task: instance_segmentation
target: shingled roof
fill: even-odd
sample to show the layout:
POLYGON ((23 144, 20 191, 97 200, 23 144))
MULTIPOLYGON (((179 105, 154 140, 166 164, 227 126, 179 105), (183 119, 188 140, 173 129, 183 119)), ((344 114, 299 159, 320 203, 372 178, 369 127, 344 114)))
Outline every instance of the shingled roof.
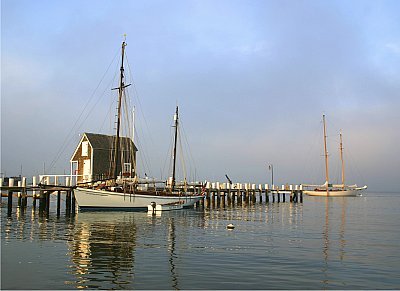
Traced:
MULTIPOLYGON (((91 133, 83 133, 85 134, 93 149, 98 149, 109 150, 113 148, 114 148, 115 136, 91 133)), ((121 145, 128 145, 129 149, 123 149, 126 150, 130 150, 130 147, 133 146, 133 150, 136 151, 138 150, 130 138, 126 137, 120 137, 120 141, 121 145)))

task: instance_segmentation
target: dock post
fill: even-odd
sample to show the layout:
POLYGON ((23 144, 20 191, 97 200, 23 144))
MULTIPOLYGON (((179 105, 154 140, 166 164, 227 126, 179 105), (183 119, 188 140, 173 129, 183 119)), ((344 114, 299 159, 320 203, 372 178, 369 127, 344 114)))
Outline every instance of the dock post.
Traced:
POLYGON ((251 189, 251 185, 250 183, 246 183, 247 187, 245 195, 245 199, 246 203, 249 203, 250 201, 251 189))
POLYGON ((76 200, 73 190, 71 190, 71 199, 72 201, 71 200, 72 207, 71 205, 72 214, 75 214, 76 212, 76 200))
POLYGON ((299 186, 300 198, 300 203, 303 203, 303 185, 301 185, 299 186))
POLYGON ((43 211, 45 207, 44 203, 45 205, 44 193, 42 189, 40 190, 39 205, 39 211, 40 213, 43 212, 43 211))
POLYGON ((240 184, 238 200, 238 204, 242 204, 243 200, 244 191, 243 193, 242 188, 242 184, 240 184))
MULTIPOLYGON (((11 217, 12 209, 12 197, 13 193, 11 189, 9 192, 8 190, 8 207, 7 216, 10 217, 11 217)), ((9 178, 9 187, 13 187, 14 185, 14 180, 13 178, 9 178)))
POLYGON ((36 201, 37 199, 34 194, 32 198, 33 201, 32 204, 33 202, 32 206, 34 211, 36 208, 36 201))
POLYGON ((241 189, 239 188, 241 188, 241 184, 239 183, 237 183, 236 187, 237 191, 236 196, 237 204, 239 204, 240 197, 241 193, 241 189))
POLYGON ((22 193, 22 206, 24 209, 27 205, 27 198, 26 181, 26 177, 23 177, 22 180, 22 188, 23 186, 22 193))
MULTIPOLYGON (((32 186, 35 188, 37 185, 37 178, 38 177, 34 176, 32 178, 32 186)), ((37 194, 35 189, 34 191, 33 189, 32 195, 33 199, 34 204, 35 203, 35 199, 37 194)))
MULTIPOLYGON (((3 178, 0 177, 0 189, 3 185, 3 178)), ((0 201, 2 204, 2 194, 0 190, 0 201)))
MULTIPOLYGON (((22 192, 17 192, 18 202, 18 207, 21 207, 22 203, 22 192)), ((22 181, 18 181, 17 186, 18 184, 18 188, 21 188, 22 186, 22 181)))
POLYGON ((60 211, 61 197, 61 191, 57 191, 57 216, 59 219, 60 215, 60 211))
POLYGON ((69 189, 66 194, 66 213, 69 217, 70 214, 71 206, 71 192, 69 189))
POLYGON ((46 194, 45 199, 45 204, 46 214, 47 218, 49 216, 50 208, 50 197, 51 193, 49 190, 46 194))
POLYGON ((256 201, 256 184, 252 184, 252 202, 255 203, 256 201))
POLYGON ((8 191, 8 207, 7 216, 10 217, 11 217, 12 209, 12 196, 13 192, 12 191, 8 191))
POLYGON ((269 189, 269 185, 267 184, 265 184, 265 199, 267 204, 269 201, 268 193, 269 189))

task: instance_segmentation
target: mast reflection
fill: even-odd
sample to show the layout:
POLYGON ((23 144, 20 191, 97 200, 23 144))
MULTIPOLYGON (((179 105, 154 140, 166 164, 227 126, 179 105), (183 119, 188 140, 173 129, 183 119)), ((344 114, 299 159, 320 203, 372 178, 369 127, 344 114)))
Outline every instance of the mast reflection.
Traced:
POLYGON ((331 198, 327 197, 325 200, 325 223, 323 229, 322 235, 323 239, 323 249, 324 266, 322 270, 324 277, 323 284, 327 286, 329 285, 329 281, 328 274, 330 258, 329 255, 331 243, 337 242, 338 246, 339 253, 338 253, 340 261, 344 261, 345 249, 346 245, 345 232, 346 221, 347 197, 340 197, 341 201, 340 224, 338 234, 339 236, 337 241, 333 240, 332 242, 330 239, 330 233, 332 233, 332 222, 334 226, 336 221, 330 221, 329 212, 331 207, 337 206, 332 204, 337 202, 339 198, 331 198))
POLYGON ((174 259, 177 257, 175 251, 175 245, 176 241, 175 232, 175 226, 174 219, 173 217, 169 219, 169 223, 168 242, 169 262, 170 267, 171 279, 172 282, 171 287, 176 290, 179 290, 178 283, 178 276, 176 271, 174 259))

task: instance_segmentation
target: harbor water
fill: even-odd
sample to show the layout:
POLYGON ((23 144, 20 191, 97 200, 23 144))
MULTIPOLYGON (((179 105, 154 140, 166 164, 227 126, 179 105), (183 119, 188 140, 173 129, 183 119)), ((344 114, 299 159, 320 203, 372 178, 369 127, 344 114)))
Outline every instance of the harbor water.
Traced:
POLYGON ((330 198, 305 196, 303 203, 250 202, 239 205, 213 205, 202 208, 174 211, 153 215, 143 212, 79 212, 71 216, 63 212, 57 218, 55 206, 51 206, 49 215, 41 215, 28 199, 28 208, 24 212, 15 205, 11 217, 7 217, 7 200, 3 197, 1 212, 1 289, 243 289, 400 289, 400 193, 373 193, 369 192, 360 197, 330 198), (227 224, 233 224, 235 229, 227 229, 227 224))

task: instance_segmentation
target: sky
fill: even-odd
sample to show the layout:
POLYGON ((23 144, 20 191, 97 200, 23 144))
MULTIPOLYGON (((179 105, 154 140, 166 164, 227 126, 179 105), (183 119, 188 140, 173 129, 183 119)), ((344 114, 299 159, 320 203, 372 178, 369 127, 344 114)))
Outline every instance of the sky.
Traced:
POLYGON ((127 45, 126 49, 133 86, 132 102, 136 108, 137 139, 139 150, 139 173, 165 178, 168 174, 166 163, 170 147, 172 118, 175 106, 179 105, 187 154, 186 167, 193 179, 226 182, 225 173, 235 182, 271 183, 271 172, 268 165, 273 164, 275 184, 323 183, 325 179, 323 163, 322 114, 326 114, 331 178, 335 182, 340 178, 338 156, 339 130, 343 132, 346 171, 346 183, 369 186, 370 191, 397 191, 400 174, 400 1, 247 1, 243 0, 155 1, 89 1, 1 0, 1 172, 8 176, 21 174, 28 177, 46 172, 56 174, 69 173, 69 160, 83 132, 109 133, 112 127, 113 104, 115 97, 113 77, 118 67, 118 55, 125 33, 127 45))

